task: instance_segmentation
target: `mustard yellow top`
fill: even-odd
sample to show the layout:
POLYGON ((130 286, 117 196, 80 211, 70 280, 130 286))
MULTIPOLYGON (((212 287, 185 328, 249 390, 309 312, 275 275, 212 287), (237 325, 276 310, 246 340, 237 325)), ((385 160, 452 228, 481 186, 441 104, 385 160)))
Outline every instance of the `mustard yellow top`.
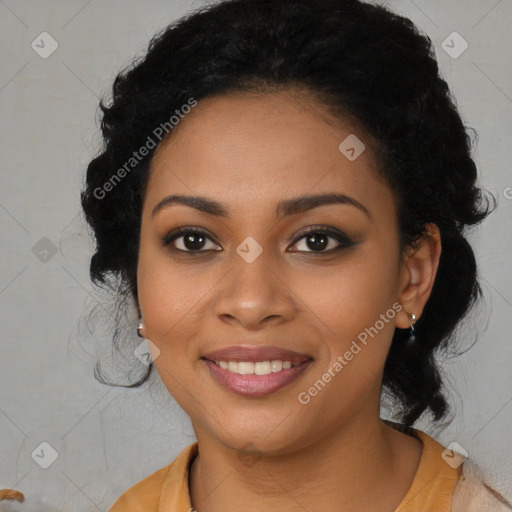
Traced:
MULTIPOLYGON (((411 427, 408 431, 422 442, 423 449, 418 468, 410 488, 395 512, 468 512, 474 510, 480 512, 484 510, 480 508, 482 501, 474 502, 478 509, 471 506, 474 500, 481 499, 481 492, 485 491, 486 512, 496 512, 512 510, 495 499, 480 485, 466 489, 462 466, 453 467, 441 455, 446 450, 442 445, 425 433, 411 427), (456 485, 458 490, 464 488, 463 492, 459 492, 461 504, 452 506, 452 498, 456 485)), ((190 464, 198 452, 198 445, 196 441, 184 449, 178 456, 173 463, 158 470, 130 488, 117 499, 107 512, 188 512, 191 507, 188 482, 190 464)))

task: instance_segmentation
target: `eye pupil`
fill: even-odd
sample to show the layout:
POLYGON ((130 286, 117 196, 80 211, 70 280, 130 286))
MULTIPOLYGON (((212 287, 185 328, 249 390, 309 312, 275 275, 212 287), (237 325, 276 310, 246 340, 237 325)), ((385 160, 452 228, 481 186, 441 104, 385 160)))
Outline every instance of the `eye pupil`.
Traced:
POLYGON ((197 233, 190 233, 185 236, 184 237, 184 244, 187 249, 192 250, 196 250, 202 247, 202 243, 204 246, 205 237, 204 235, 197 233), (194 239, 199 238, 200 237, 201 241, 201 242, 194 244, 194 239), (199 245, 200 247, 197 246, 199 245))
POLYGON ((321 249, 319 250, 325 249, 326 246, 327 248, 328 242, 328 238, 325 234, 316 233, 309 235, 307 238, 309 247, 313 249, 321 249), (313 240, 313 244, 309 245, 309 241, 310 241, 313 240))

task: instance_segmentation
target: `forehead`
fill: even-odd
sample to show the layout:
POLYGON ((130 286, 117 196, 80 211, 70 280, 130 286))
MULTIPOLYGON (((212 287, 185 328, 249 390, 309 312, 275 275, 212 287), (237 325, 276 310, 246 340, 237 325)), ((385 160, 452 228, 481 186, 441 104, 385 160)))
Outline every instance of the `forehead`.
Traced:
POLYGON ((336 192, 349 193, 362 202, 373 202, 386 195, 390 200, 390 190, 377 174, 377 161, 362 131, 353 125, 333 118, 322 105, 311 97, 289 91, 268 94, 236 93, 202 99, 180 122, 157 149, 152 161, 146 197, 152 204, 168 193, 180 193, 213 196, 241 206, 250 198, 275 199, 309 193, 336 192), (362 152, 354 159, 347 158, 346 148, 347 144, 362 152))

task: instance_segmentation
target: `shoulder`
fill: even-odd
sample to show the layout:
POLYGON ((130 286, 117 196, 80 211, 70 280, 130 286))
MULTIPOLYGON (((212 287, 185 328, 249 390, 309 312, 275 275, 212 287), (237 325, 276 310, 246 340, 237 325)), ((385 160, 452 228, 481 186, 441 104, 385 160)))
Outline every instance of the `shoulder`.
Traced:
POLYGON ((108 512, 152 512, 157 511, 163 484, 173 464, 171 464, 158 470, 131 487, 120 496, 108 510, 108 512))
POLYGON ((429 512, 433 510, 440 512, 512 512, 512 505, 502 496, 498 490, 499 485, 490 484, 487 479, 483 477, 479 467, 470 459, 464 460, 464 456, 444 446, 426 433, 412 427, 406 428, 400 429, 405 433, 412 434, 419 438, 423 445, 423 451, 417 471, 409 491, 395 512, 429 512))
POLYGON ((464 459, 464 456, 447 448, 423 432, 414 429, 422 441, 427 451, 427 456, 437 474, 437 478, 431 481, 434 487, 436 482, 440 482, 443 492, 439 493, 447 497, 447 501, 451 501, 451 512, 512 512, 512 503, 501 494, 497 484, 490 482, 481 469, 471 458, 464 459))
POLYGON ((168 499, 162 495, 173 494, 175 499, 183 499, 182 494, 189 488, 186 484, 188 465, 197 452, 197 442, 185 448, 176 458, 172 463, 156 471, 131 487, 120 496, 108 510, 108 512, 158 512, 162 501, 168 499))
POLYGON ((487 512, 512 512, 512 503, 507 500, 498 490, 485 481, 478 466, 470 460, 466 460, 462 466, 462 472, 453 493, 452 500, 452 512, 480 512, 484 510, 487 512))
POLYGON ((410 427, 402 431, 421 440, 423 447, 421 457, 411 485, 408 491, 397 508, 395 512, 428 512, 432 511, 441 512, 449 512, 451 497, 461 472, 460 467, 448 464, 443 457, 444 447, 433 438, 424 432, 410 427))

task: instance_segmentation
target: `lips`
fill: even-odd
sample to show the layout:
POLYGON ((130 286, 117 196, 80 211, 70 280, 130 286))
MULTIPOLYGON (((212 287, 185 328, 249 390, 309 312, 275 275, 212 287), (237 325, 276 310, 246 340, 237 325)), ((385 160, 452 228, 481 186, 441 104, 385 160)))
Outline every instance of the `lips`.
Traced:
POLYGON ((239 345, 229 347, 204 354, 203 358, 212 361, 238 361, 257 362, 271 360, 291 361, 295 366, 312 358, 311 356, 293 351, 284 349, 276 346, 247 346, 239 345))
POLYGON ((244 346, 240 345, 225 348, 207 353, 201 358, 209 370, 210 374, 217 383, 236 394, 248 397, 261 397, 276 392, 292 383, 309 367, 313 360, 311 356, 274 346, 244 346), (245 374, 235 373, 226 367, 226 363, 243 363, 247 366, 261 362, 271 362, 280 365, 276 372, 273 368, 272 373, 260 374, 253 373, 245 374), (285 361, 291 363, 286 365, 280 363, 285 361))

